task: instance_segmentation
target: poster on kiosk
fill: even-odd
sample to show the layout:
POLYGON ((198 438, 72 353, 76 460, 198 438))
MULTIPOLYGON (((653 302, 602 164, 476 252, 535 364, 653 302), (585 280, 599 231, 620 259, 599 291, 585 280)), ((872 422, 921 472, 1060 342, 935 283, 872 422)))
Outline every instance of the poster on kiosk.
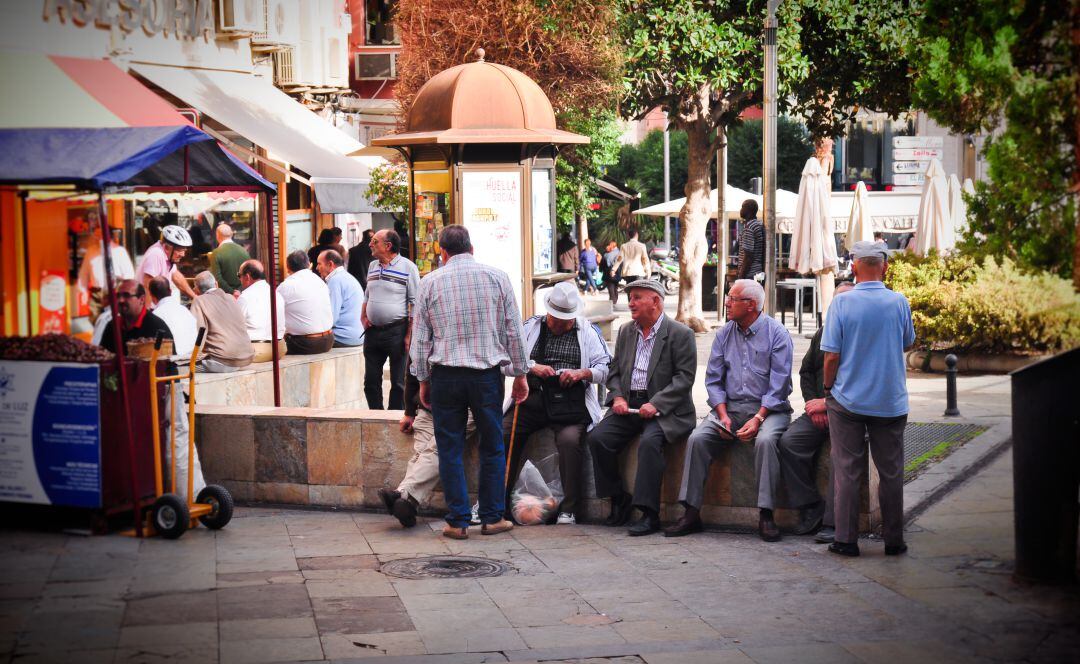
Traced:
POLYGON ((0 501, 92 508, 101 507, 101 439, 99 365, 0 360, 0 501))
POLYGON ((522 223, 522 190, 521 173, 517 171, 462 171, 462 222, 468 228, 476 260, 503 270, 508 274, 520 309, 522 301, 522 284, 523 280, 521 227, 522 223))

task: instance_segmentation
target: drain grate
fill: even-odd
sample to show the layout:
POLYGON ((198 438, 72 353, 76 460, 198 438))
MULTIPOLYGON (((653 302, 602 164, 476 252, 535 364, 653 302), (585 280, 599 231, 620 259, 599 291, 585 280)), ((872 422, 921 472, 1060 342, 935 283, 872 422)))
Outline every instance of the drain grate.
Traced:
POLYGON ((907 424, 904 433, 904 457, 907 479, 911 479, 930 457, 945 452, 947 448, 967 442, 986 431, 988 427, 971 424, 933 422, 929 423, 916 422, 907 424), (934 451, 941 446, 941 450, 934 451))
POLYGON ((428 557, 400 559, 387 562, 380 567, 381 572, 390 576, 406 579, 436 579, 493 577, 500 576, 511 569, 510 565, 501 561, 469 556, 434 556, 428 557))

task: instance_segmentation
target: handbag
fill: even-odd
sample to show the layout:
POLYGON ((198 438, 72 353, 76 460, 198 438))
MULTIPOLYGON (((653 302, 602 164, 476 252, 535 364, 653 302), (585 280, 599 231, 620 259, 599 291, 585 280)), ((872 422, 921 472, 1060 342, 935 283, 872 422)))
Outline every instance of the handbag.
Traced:
MULTIPOLYGON (((586 392, 587 386, 582 380, 568 387, 563 387, 559 382, 558 376, 552 376, 537 381, 547 417, 548 423, 568 425, 585 423, 591 418, 586 404, 586 392)), ((547 333, 546 324, 542 322, 541 334, 537 344, 545 344, 547 333)))

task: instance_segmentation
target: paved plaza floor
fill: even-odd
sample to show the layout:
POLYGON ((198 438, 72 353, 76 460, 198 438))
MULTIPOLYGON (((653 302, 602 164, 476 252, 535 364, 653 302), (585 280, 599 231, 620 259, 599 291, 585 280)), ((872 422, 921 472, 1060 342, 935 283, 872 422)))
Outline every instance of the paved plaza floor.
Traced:
POLYGON ((592 526, 521 527, 508 534, 452 542, 438 536, 439 520, 424 520, 406 532, 383 514, 242 508, 224 531, 193 530, 177 541, 6 531, 0 538, 0 654, 15 662, 223 662, 311 661, 382 657, 391 662, 589 661, 622 663, 1080 661, 1080 596, 1077 591, 1023 586, 1011 580, 1012 542, 1011 454, 1005 453, 909 525, 910 554, 886 559, 880 541, 862 540, 862 558, 839 558, 803 536, 768 545, 752 535, 712 532, 680 539, 626 537, 624 530, 592 526), (383 575, 380 566, 394 559, 441 554, 480 556, 507 562, 511 570, 495 578, 405 580, 383 575))

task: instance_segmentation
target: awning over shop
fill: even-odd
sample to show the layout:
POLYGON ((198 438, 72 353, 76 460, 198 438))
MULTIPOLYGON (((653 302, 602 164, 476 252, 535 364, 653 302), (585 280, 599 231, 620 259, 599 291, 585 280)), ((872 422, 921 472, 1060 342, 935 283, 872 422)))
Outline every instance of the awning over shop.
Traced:
POLYGON ((227 187, 276 189, 272 185, 180 115, 169 104, 109 61, 49 56, 38 54, 0 52, 0 81, 6 90, 19 90, 18 103, 0 104, 0 182, 15 184, 70 184, 96 190, 115 186, 133 187, 146 186, 172 188, 227 187))
POLYGON ((376 211, 362 195, 370 178, 370 169, 384 160, 372 157, 356 158, 346 155, 362 148, 362 144, 337 129, 265 80, 245 73, 191 69, 147 64, 133 64, 134 71, 217 121, 272 152, 274 156, 313 176, 315 194, 324 212, 371 212, 376 211))

